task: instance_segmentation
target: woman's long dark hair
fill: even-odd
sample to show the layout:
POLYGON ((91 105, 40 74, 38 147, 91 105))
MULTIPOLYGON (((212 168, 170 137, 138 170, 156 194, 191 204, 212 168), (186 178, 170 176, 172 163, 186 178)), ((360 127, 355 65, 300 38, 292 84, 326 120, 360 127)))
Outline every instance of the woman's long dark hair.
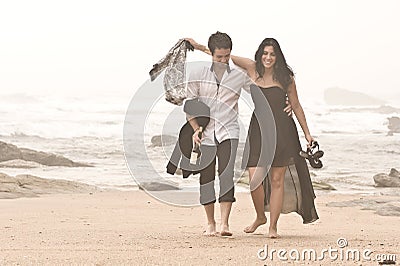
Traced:
POLYGON ((272 46, 274 50, 276 57, 276 61, 273 67, 273 80, 278 82, 284 87, 282 88, 286 90, 292 82, 294 75, 293 71, 287 63, 279 44, 274 38, 265 38, 261 43, 258 48, 255 54, 256 68, 258 75, 257 79, 262 78, 265 72, 265 69, 261 59, 266 46, 272 46))

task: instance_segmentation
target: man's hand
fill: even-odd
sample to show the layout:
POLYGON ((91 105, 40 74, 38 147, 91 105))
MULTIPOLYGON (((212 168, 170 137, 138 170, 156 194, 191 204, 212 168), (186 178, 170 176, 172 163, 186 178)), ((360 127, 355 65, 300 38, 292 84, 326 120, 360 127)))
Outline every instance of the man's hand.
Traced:
POLYGON ((284 110, 287 114, 287 115, 291 117, 293 116, 292 107, 289 101, 287 99, 286 102, 286 108, 285 106, 284 110))
POLYGON ((189 42, 194 48, 194 49, 198 50, 202 50, 200 51, 204 50, 204 46, 202 45, 201 45, 191 38, 185 38, 185 40, 189 42))
POLYGON ((195 50, 199 50, 209 55, 212 55, 211 51, 205 46, 198 43, 191 38, 185 38, 185 40, 189 42, 194 48, 195 50))
POLYGON ((200 129, 198 128, 194 133, 192 137, 193 141, 197 144, 200 145, 201 143, 201 139, 199 137, 200 129))

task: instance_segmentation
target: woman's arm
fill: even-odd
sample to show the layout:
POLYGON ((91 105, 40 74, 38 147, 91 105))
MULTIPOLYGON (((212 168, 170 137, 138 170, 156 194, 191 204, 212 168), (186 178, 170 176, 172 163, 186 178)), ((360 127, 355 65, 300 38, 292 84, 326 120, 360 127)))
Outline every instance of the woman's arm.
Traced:
MULTIPOLYGON (((255 69, 255 61, 252 60, 247 58, 231 55, 231 58, 234 64, 246 70, 247 73, 252 77, 254 73, 255 69)), ((186 41, 190 42, 194 49, 199 50, 209 55, 212 55, 210 50, 204 45, 201 45, 191 38, 185 38, 186 41)))
POLYGON ((234 64, 246 70, 250 77, 251 76, 254 76, 249 74, 254 74, 256 64, 255 61, 252 60, 248 58, 232 55, 231 54, 231 58, 234 64))
POLYGON ((296 86, 295 81, 293 78, 291 85, 289 85, 288 90, 288 94, 289 100, 291 104, 293 112, 294 112, 299 123, 304 133, 306 139, 309 145, 311 145, 314 140, 309 131, 309 130, 304 112, 302 107, 299 101, 296 86))

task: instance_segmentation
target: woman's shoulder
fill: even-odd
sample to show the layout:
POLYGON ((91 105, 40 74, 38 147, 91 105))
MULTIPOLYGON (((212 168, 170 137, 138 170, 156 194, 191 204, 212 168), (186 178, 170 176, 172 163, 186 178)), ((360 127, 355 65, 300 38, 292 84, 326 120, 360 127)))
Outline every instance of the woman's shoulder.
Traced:
POLYGON ((259 78, 259 76, 256 70, 255 64, 253 69, 248 70, 248 74, 251 79, 256 83, 257 83, 257 81, 259 78))

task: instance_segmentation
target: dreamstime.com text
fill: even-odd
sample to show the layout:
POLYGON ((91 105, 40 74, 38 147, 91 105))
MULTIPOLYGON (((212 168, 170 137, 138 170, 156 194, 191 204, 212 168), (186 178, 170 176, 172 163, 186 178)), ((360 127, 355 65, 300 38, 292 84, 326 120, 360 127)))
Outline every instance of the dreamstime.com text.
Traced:
POLYGON ((267 259, 271 261, 275 260, 286 261, 292 260, 293 261, 321 261, 327 259, 334 261, 375 261, 380 262, 389 261, 396 262, 396 254, 374 254, 373 250, 367 249, 356 249, 346 248, 348 245, 346 238, 339 238, 337 241, 337 248, 330 247, 323 249, 319 252, 314 249, 308 248, 300 250, 294 248, 289 250, 287 249, 279 249, 269 248, 267 244, 262 248, 258 250, 257 255, 258 259, 263 260, 267 260, 267 259))

